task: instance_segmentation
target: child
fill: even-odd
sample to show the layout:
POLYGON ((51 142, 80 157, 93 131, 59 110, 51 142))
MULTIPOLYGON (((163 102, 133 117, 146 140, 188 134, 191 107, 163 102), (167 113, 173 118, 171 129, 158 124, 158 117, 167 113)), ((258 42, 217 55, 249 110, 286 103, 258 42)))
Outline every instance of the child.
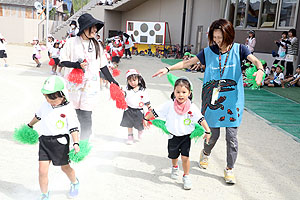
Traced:
POLYGON ((51 58, 50 54, 55 42, 54 39, 54 37, 50 34, 49 33, 48 38, 47 48, 48 50, 48 57, 51 58))
POLYGON ((124 111, 122 120, 120 125, 123 127, 127 127, 128 129, 128 137, 127 144, 129 145, 133 144, 134 139, 133 134, 133 127, 138 130, 138 138, 141 139, 144 128, 143 123, 143 108, 145 104, 149 110, 150 106, 150 102, 147 93, 145 92, 146 86, 145 82, 141 75, 134 69, 129 69, 126 74, 127 82, 127 88, 125 91, 125 99, 127 103, 128 107, 128 109, 124 111))
POLYGON ((274 61, 273 64, 278 64, 280 61, 280 63, 283 67, 285 63, 286 52, 287 48, 286 50, 286 43, 284 43, 288 40, 287 35, 288 37, 288 33, 287 31, 283 31, 282 33, 282 37, 281 37, 280 41, 274 41, 275 43, 278 47, 278 52, 276 56, 277 56, 274 61))
MULTIPOLYGON (((51 74, 56 75, 57 65, 58 66, 60 62, 59 58, 60 54, 60 49, 59 47, 60 43, 57 39, 54 44, 52 49, 50 51, 50 57, 53 58, 54 62, 55 60, 55 64, 52 67, 52 69, 51 74)), ((60 76, 61 74, 59 71, 57 74, 58 75, 60 76)), ((61 72, 61 69, 60 70, 61 72)))
POLYGON ((153 109, 151 113, 144 118, 147 120, 153 117, 158 117, 165 118, 166 122, 165 124, 167 129, 170 133, 170 136, 168 142, 168 157, 172 159, 172 163, 171 178, 177 179, 179 175, 178 160, 179 155, 181 154, 182 166, 184 171, 183 178, 183 188, 187 190, 191 189, 192 184, 189 176, 190 162, 189 158, 189 154, 191 143, 190 134, 195 128, 194 123, 200 123, 204 128, 206 133, 204 137, 207 141, 208 144, 210 137, 210 129, 206 121, 198 108, 191 102, 192 96, 192 86, 190 82, 187 78, 181 78, 177 79, 174 86, 174 90, 171 96, 172 100, 171 100, 164 104, 159 109, 155 110, 153 109))
POLYGON ((284 84, 288 82, 287 87, 295 86, 299 86, 300 88, 300 66, 299 64, 297 68, 296 69, 296 73, 292 76, 294 77, 292 77, 282 80, 282 88, 284 88, 284 84))
POLYGON ((273 80, 270 81, 268 85, 268 87, 280 87, 282 83, 281 83, 284 78, 284 76, 282 72, 283 72, 284 68, 283 66, 279 65, 275 65, 277 64, 273 65, 276 66, 276 71, 275 71, 273 80))
POLYGON ((74 149, 76 153, 80 152, 78 135, 79 123, 74 109, 68 100, 65 84, 63 78, 56 76, 51 76, 45 81, 41 91, 46 98, 46 102, 43 103, 35 116, 28 125, 31 129, 37 122, 41 121, 41 135, 39 139, 39 181, 41 192, 42 192, 41 199, 47 200, 49 199, 48 184, 48 171, 51 160, 54 166, 61 166, 62 171, 67 175, 71 182, 71 187, 69 193, 70 197, 78 196, 79 182, 75 175, 75 171, 69 166, 69 148, 70 138, 69 134, 72 136, 74 149))
POLYGON ((41 47, 40 47, 38 38, 35 37, 33 40, 32 44, 33 46, 33 57, 32 55, 33 60, 36 62, 38 69, 41 65, 41 64, 39 60, 41 51, 41 47))
POLYGON ((4 67, 8 67, 7 61, 6 60, 7 56, 6 49, 6 42, 2 34, 0 32, 0 58, 1 58, 3 59, 5 64, 4 63, 4 67))
POLYGON ((251 53, 252 54, 253 54, 256 43, 255 35, 255 31, 254 30, 250 30, 248 33, 249 35, 247 39, 246 38, 246 42, 245 44, 251 53))

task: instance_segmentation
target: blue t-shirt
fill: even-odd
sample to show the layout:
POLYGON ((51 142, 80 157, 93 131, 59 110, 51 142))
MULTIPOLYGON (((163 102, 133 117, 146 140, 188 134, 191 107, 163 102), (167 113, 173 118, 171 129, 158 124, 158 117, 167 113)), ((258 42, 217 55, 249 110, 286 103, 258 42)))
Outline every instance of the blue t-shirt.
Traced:
MULTIPOLYGON (((251 53, 247 47, 245 45, 241 44, 240 45, 240 55, 241 61, 247 58, 248 55, 251 54, 251 53)), ((204 51, 204 49, 202 50, 196 55, 197 57, 200 61, 202 65, 206 65, 204 51)), ((211 45, 213 46, 209 46, 209 47, 215 54, 219 55, 219 49, 218 45, 211 45)))
POLYGON ((244 92, 241 65, 241 60, 246 57, 248 51, 250 50, 245 50, 245 52, 241 54, 241 49, 245 49, 240 44, 234 43, 230 51, 221 55, 221 70, 223 73, 220 72, 219 61, 219 52, 214 51, 215 47, 208 47, 203 50, 201 54, 204 56, 206 69, 205 70, 202 93, 202 112, 209 126, 214 128, 223 127, 238 127, 241 123, 244 106, 244 92), (227 55, 228 53, 228 60, 224 69, 224 66, 227 55))

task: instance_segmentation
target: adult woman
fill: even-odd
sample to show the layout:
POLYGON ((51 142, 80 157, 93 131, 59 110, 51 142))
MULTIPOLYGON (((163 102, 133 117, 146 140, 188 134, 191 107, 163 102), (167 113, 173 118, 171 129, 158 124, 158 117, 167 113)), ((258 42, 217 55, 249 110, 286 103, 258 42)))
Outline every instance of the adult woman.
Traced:
POLYGON ((76 37, 69 38, 61 51, 61 64, 66 67, 65 74, 65 78, 67 79, 69 74, 73 69, 69 68, 81 68, 85 71, 82 84, 75 84, 68 81, 67 86, 70 97, 70 101, 74 104, 81 127, 81 139, 89 139, 92 132, 92 110, 95 103, 96 95, 100 89, 99 86, 99 68, 109 81, 118 84, 112 77, 107 67, 107 61, 102 47, 94 38, 97 32, 103 27, 104 23, 93 18, 90 14, 86 13, 81 15, 78 20, 80 29, 76 37))
POLYGON ((172 66, 161 69, 152 76, 154 77, 166 74, 168 71, 186 68, 195 64, 200 61, 201 65, 205 65, 205 70, 202 94, 202 111, 211 129, 212 135, 208 144, 204 143, 204 148, 201 152, 199 166, 202 168, 206 168, 208 164, 208 156, 210 155, 211 151, 219 137, 220 131, 220 127, 226 127, 227 155, 227 166, 224 172, 225 176, 224 176, 226 183, 235 183, 235 178, 233 173, 233 169, 237 156, 238 147, 237 136, 237 128, 240 124, 242 117, 244 105, 244 93, 241 68, 241 61, 246 58, 252 62, 258 68, 258 72, 255 73, 257 83, 261 83, 263 74, 263 67, 260 61, 250 53, 246 46, 238 44, 233 42, 235 34, 234 28, 230 22, 224 19, 220 19, 215 21, 211 24, 208 36, 209 40, 210 46, 201 51, 197 55, 197 56, 189 60, 180 62, 172 66))
POLYGON ((294 67, 294 62, 298 61, 297 60, 298 50, 298 40, 296 36, 296 29, 290 29, 288 32, 289 39, 286 41, 285 41, 287 45, 287 52, 285 60, 286 60, 286 76, 291 76, 293 75, 294 67))

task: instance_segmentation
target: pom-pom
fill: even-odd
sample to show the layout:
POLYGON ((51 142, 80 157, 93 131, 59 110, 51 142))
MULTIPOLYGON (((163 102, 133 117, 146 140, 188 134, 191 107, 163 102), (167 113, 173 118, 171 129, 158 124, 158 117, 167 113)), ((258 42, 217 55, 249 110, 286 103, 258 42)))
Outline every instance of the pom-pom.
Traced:
MULTIPOLYGON (((151 121, 146 122, 150 125, 152 125, 151 119, 152 120, 156 119, 154 118, 156 117, 153 117, 149 119, 151 121)), ((150 110, 146 112, 145 117, 146 117, 152 112, 150 110)))
POLYGON ((120 70, 115 68, 116 69, 113 69, 112 73, 113 77, 116 77, 120 75, 120 70))
POLYGON ((36 59, 40 59, 41 57, 41 55, 40 54, 36 54, 35 57, 36 59))
POLYGON ((49 62, 50 67, 51 66, 54 66, 55 64, 55 62, 53 58, 51 58, 49 62))
POLYGON ((193 130, 190 136, 190 138, 195 140, 196 143, 198 140, 205 132, 204 128, 200 125, 199 124, 195 124, 195 127, 194 132, 193 130))
POLYGON ((123 52, 125 51, 122 50, 118 52, 119 57, 122 57, 123 56, 123 52))
POLYGON ((170 73, 168 73, 167 76, 169 83, 173 86, 174 86, 176 81, 179 77, 176 76, 170 73))
POLYGON ((31 128, 27 126, 29 125, 22 124, 18 129, 16 128, 13 135, 13 138, 17 141, 24 144, 34 144, 38 143, 38 140, 39 136, 37 132, 31 128))
POLYGON ((170 134, 165 125, 166 122, 162 120, 158 119, 155 119, 151 121, 153 125, 161 129, 162 129, 163 132, 168 135, 170 134))
POLYGON ((117 55, 117 54, 114 50, 112 53, 112 57, 118 56, 117 55))
POLYGON ((69 160, 73 161, 73 162, 77 163, 83 160, 89 153, 92 147, 91 146, 89 142, 87 141, 89 140, 83 140, 79 142, 80 151, 77 153, 76 154, 74 149, 72 149, 69 153, 69 160))
POLYGON ((69 74, 68 77, 68 81, 73 82, 71 83, 81 84, 83 81, 84 73, 82 69, 75 69, 77 68, 73 69, 69 74))
MULTIPOLYGON (((245 80, 245 84, 246 82, 248 86, 249 85, 251 89, 257 89, 262 85, 260 84, 258 85, 255 80, 255 76, 252 75, 256 72, 257 72, 257 68, 254 66, 255 67, 250 67, 246 69, 245 74, 246 78, 245 80)), ((265 74, 264 72, 263 79, 264 80, 265 78, 265 74)))
POLYGON ((110 48, 107 44, 106 49, 106 51, 109 52, 110 50, 110 48))
POLYGON ((125 100, 125 96, 123 91, 120 88, 120 87, 113 83, 110 86, 110 95, 112 99, 116 101, 116 106, 117 108, 125 110, 127 108, 127 104, 125 100))

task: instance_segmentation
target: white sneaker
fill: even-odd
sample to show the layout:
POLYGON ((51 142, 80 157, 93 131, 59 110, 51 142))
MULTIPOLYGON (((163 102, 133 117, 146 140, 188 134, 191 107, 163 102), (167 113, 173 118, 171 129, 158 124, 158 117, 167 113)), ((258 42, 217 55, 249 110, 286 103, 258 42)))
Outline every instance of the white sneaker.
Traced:
POLYGON ((235 184, 236 182, 235 175, 234 177, 233 169, 229 170, 231 169, 226 169, 225 167, 224 172, 224 178, 226 182, 226 183, 231 184, 235 184))
POLYGON ((133 135, 128 135, 128 138, 126 144, 131 145, 135 142, 134 141, 133 135))
POLYGON ((185 177, 184 175, 182 179, 183 181, 183 188, 186 190, 190 190, 192 186, 192 183, 189 177, 189 175, 185 175, 185 177))
POLYGON ((171 174, 171 178, 176 180, 177 178, 178 180, 179 174, 179 167, 175 168, 176 167, 172 167, 171 174))
POLYGON ((203 149, 200 154, 199 167, 202 169, 206 169, 208 165, 208 156, 204 154, 204 149, 203 149))

